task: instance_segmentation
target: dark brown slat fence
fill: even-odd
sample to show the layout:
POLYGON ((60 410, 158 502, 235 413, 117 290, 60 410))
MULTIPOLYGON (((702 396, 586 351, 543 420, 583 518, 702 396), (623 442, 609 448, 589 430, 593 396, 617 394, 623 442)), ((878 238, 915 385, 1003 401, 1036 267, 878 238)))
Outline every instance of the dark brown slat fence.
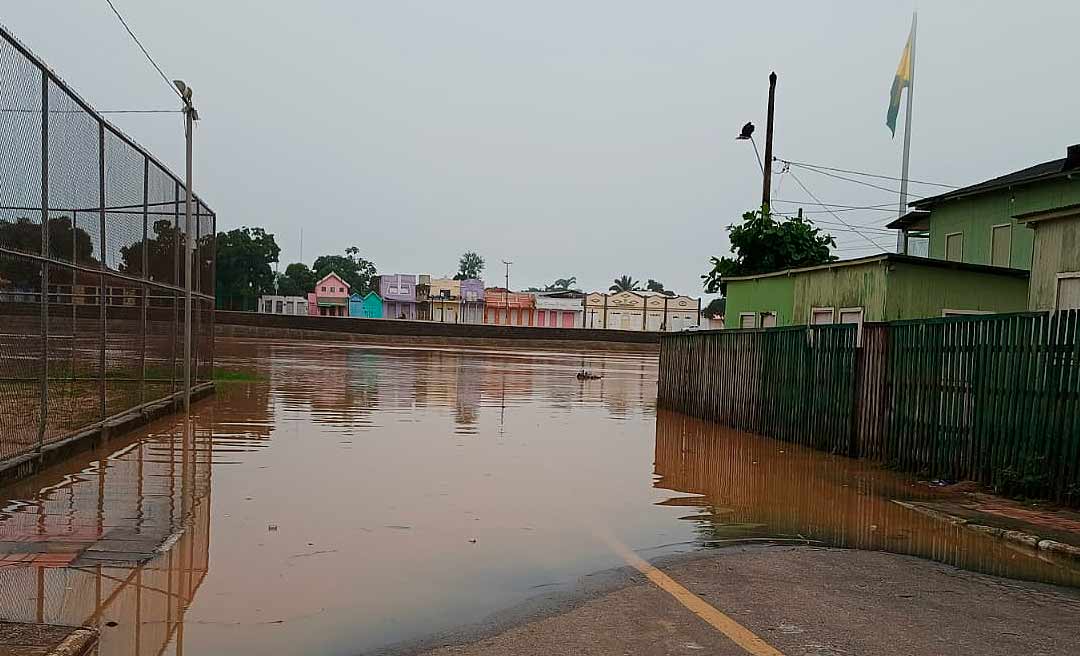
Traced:
POLYGON ((661 346, 659 405, 725 425, 833 452, 869 458, 896 468, 938 478, 980 481, 1006 493, 1048 497, 1080 506, 1080 311, 947 318, 864 325, 857 346, 854 326, 797 327, 748 331, 738 330, 664 336, 661 346))

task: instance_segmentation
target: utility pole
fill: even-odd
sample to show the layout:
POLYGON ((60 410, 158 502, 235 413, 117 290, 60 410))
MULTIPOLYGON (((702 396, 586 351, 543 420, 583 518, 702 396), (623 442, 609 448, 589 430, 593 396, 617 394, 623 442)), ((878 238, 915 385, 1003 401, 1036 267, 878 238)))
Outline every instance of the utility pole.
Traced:
POLYGON ((502 262, 505 266, 505 291, 504 300, 507 324, 508 325, 510 324, 509 301, 509 272, 512 261, 507 261, 503 260, 502 262))
POLYGON ((767 119, 765 152, 763 166, 763 178, 762 209, 763 213, 768 213, 771 203, 771 179, 773 155, 774 113, 775 93, 777 78, 776 72, 772 72, 769 77, 770 85, 769 89, 767 119))
POLYGON ((184 263, 185 293, 184 360, 184 407, 186 412, 190 410, 191 387, 191 352, 192 330, 192 259, 194 251, 194 244, 192 238, 192 157, 193 123, 199 118, 192 102, 192 89, 180 80, 174 80, 174 84, 180 93, 184 104, 186 149, 186 171, 184 263))

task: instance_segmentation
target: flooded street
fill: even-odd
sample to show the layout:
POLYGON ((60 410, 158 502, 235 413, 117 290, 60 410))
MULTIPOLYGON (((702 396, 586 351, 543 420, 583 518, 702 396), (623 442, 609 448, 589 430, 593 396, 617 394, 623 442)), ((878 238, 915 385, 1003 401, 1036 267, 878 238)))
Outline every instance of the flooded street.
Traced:
POLYGON ((847 547, 914 555, 980 572, 1070 586, 1080 586, 1080 569, 912 510, 894 501, 934 501, 945 494, 868 464, 732 431, 655 408, 657 361, 652 355, 365 347, 347 344, 218 340, 218 365, 255 375, 255 382, 220 382, 217 394, 193 407, 193 433, 186 434, 180 418, 167 418, 0 492, 0 619, 100 626, 102 654, 352 654, 410 642, 477 622, 545 593, 573 591, 582 576, 627 564, 610 546, 613 539, 646 558, 755 541, 847 547), (580 382, 574 374, 584 366, 604 378, 580 382))

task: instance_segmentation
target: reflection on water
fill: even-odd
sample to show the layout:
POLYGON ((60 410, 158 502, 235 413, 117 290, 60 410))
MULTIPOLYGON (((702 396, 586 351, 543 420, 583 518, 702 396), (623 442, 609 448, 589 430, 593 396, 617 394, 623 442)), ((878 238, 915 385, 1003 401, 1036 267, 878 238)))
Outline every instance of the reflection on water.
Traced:
POLYGON ((972 532, 940 524, 891 502, 933 494, 861 463, 727 431, 670 413, 656 413, 656 357, 644 355, 369 347, 360 345, 218 340, 220 366, 254 372, 258 382, 221 384, 215 396, 195 405, 190 433, 173 417, 0 492, 0 619, 93 625, 103 630, 101 655, 172 654, 354 654, 472 623, 542 593, 570 589, 582 575, 624 564, 596 534, 608 532, 648 557, 734 539, 786 537, 808 542, 909 553, 1005 575, 1080 585, 1074 572, 972 532), (581 367, 602 375, 601 380, 577 381, 581 367))
POLYGON ((22 499, 8 503, 0 514, 0 615, 4 620, 90 626, 101 629, 100 654, 159 654, 170 645, 182 650, 184 613, 206 576, 209 565, 211 468, 208 431, 185 435, 181 422, 174 422, 159 432, 123 447, 102 460, 83 462, 79 469, 50 481, 38 476, 7 493, 26 491, 22 499))
POLYGON ((715 546, 734 540, 783 538, 801 542, 914 555, 977 571, 1016 578, 1080 586, 1080 569, 1069 561, 994 538, 913 511, 893 501, 941 497, 939 493, 866 462, 825 454, 794 445, 739 432, 665 410, 657 415, 655 487, 695 496, 676 496, 662 503, 693 510, 682 518, 696 525, 702 543, 715 546))

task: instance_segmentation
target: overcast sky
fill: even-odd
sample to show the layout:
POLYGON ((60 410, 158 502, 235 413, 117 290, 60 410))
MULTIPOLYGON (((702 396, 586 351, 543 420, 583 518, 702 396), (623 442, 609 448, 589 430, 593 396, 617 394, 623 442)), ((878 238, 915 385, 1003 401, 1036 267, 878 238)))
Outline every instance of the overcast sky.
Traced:
MULTIPOLYGON (((485 278, 502 281, 501 259, 512 259, 511 287, 519 288, 574 274, 585 288, 606 288, 613 277, 655 278, 682 292, 698 293, 709 256, 728 252, 725 227, 760 201, 760 174, 749 143, 733 140, 744 121, 754 121, 763 148, 768 73, 779 73, 775 156, 898 176, 902 141, 884 126, 889 89, 911 22, 911 2, 186 0, 184 3, 113 0, 169 76, 187 79, 202 117, 196 144, 196 190, 219 215, 219 229, 261 224, 277 236, 283 264, 356 246, 381 272, 452 273, 462 251, 476 250, 489 261, 485 278)), ((1067 144, 1080 142, 1080 54, 1075 47, 1080 2, 926 2, 919 11, 911 178, 963 185, 1063 155, 1067 144)), ((172 108, 177 102, 102 0, 6 2, 1 21, 98 109, 172 108)), ((113 121, 178 172, 183 172, 182 126, 178 115, 113 116, 113 121)), ((895 202, 896 195, 809 172, 794 170, 799 179, 825 203, 861 205, 895 202)), ((828 222, 845 258, 875 250, 828 214, 811 214, 828 222)), ((789 173, 775 177, 773 198, 817 209, 789 173)), ((894 215, 887 211, 849 211, 838 215, 850 224, 881 226, 894 215)), ((894 237, 865 231, 885 248, 894 244, 894 237)))

